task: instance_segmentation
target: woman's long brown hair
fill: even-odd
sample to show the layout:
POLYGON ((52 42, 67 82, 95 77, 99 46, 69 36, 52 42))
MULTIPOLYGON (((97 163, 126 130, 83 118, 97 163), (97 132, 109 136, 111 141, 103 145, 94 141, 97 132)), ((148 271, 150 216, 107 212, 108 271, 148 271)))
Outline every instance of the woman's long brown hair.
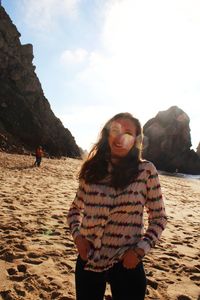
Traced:
POLYGON ((123 189, 137 178, 139 171, 139 164, 141 160, 141 156, 142 134, 142 130, 141 125, 138 119, 134 118, 130 113, 119 113, 110 119, 104 126, 100 134, 99 140, 97 142, 93 147, 90 152, 87 159, 83 164, 79 174, 79 180, 83 179, 86 183, 93 184, 98 184, 102 180, 108 175, 108 164, 111 163, 111 153, 109 143, 108 144, 109 131, 111 123, 119 119, 127 119, 131 121, 136 127, 136 144, 134 145, 126 156, 120 159, 119 163, 112 165, 111 180, 109 185, 117 189, 123 189))

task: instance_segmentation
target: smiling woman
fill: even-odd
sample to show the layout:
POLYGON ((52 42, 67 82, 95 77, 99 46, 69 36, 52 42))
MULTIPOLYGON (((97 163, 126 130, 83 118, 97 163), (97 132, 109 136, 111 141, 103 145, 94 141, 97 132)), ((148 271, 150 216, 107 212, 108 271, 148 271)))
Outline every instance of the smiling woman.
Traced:
POLYGON ((109 136, 108 141, 110 148, 112 159, 118 159, 119 157, 123 157, 127 155, 130 150, 133 146, 136 138, 136 127, 131 120, 122 118, 112 122, 110 126, 109 132, 109 136))
POLYGON ((79 187, 75 198, 68 212, 68 223, 78 251, 78 255, 75 272, 76 292, 76 300, 103 300, 107 281, 110 285, 113 299, 118 300, 144 299, 146 290, 146 279, 142 260, 158 240, 166 224, 166 215, 157 171, 153 164, 141 159, 142 130, 139 120, 128 113, 120 113, 111 118, 103 127, 98 141, 89 154, 81 169, 79 177, 79 187), (149 216, 148 229, 144 232, 143 213, 146 206, 149 216))
POLYGON ((98 182, 106 178, 108 169, 112 168, 112 185, 118 188, 123 187, 133 180, 133 175, 137 176, 138 172, 138 165, 141 158, 141 141, 142 131, 140 121, 128 113, 121 113, 116 115, 106 123, 101 132, 99 140, 89 153, 88 159, 83 166, 80 173, 80 179, 83 179, 90 183, 98 182))

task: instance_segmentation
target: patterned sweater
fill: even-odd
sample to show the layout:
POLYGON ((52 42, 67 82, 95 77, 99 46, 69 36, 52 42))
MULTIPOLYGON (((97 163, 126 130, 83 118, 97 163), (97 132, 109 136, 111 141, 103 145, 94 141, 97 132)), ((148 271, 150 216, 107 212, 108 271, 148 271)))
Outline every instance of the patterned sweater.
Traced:
POLYGON ((136 180, 123 190, 117 190, 105 184, 87 184, 83 181, 81 181, 75 198, 69 210, 67 219, 74 240, 80 234, 86 238, 91 242, 92 247, 89 253, 85 269, 98 272, 106 270, 113 266, 113 264, 119 261, 121 257, 127 249, 138 247, 143 249, 146 254, 155 245, 166 225, 167 220, 159 180, 157 171, 155 167, 151 162, 143 161, 139 167, 140 172, 136 180), (148 227, 144 231, 144 223, 143 219, 144 211, 145 206, 148 216, 148 227))

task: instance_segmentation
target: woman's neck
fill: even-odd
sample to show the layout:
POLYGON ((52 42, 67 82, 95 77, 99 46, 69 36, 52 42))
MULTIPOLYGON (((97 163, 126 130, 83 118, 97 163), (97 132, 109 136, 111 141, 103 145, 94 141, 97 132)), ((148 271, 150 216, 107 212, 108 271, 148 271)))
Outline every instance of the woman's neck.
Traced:
POLYGON ((120 159, 121 158, 115 157, 111 157, 110 161, 112 165, 117 165, 119 163, 120 159))

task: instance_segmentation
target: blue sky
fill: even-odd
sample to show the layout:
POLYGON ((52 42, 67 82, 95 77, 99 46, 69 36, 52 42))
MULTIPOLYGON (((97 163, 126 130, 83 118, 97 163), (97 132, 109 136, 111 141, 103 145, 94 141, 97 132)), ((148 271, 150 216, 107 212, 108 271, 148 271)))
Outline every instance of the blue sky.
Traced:
POLYGON ((116 113, 128 111, 140 119, 143 125, 159 111, 165 110, 173 105, 177 105, 187 113, 190 118, 190 124, 193 149, 197 147, 200 137, 199 131, 200 125, 200 6, 199 0, 69 0, 2 0, 2 4, 21 34, 21 44, 29 43, 33 44, 34 54, 34 64, 45 95, 49 102, 54 113, 71 132, 79 146, 88 151, 97 138, 99 131, 106 121, 116 113))

